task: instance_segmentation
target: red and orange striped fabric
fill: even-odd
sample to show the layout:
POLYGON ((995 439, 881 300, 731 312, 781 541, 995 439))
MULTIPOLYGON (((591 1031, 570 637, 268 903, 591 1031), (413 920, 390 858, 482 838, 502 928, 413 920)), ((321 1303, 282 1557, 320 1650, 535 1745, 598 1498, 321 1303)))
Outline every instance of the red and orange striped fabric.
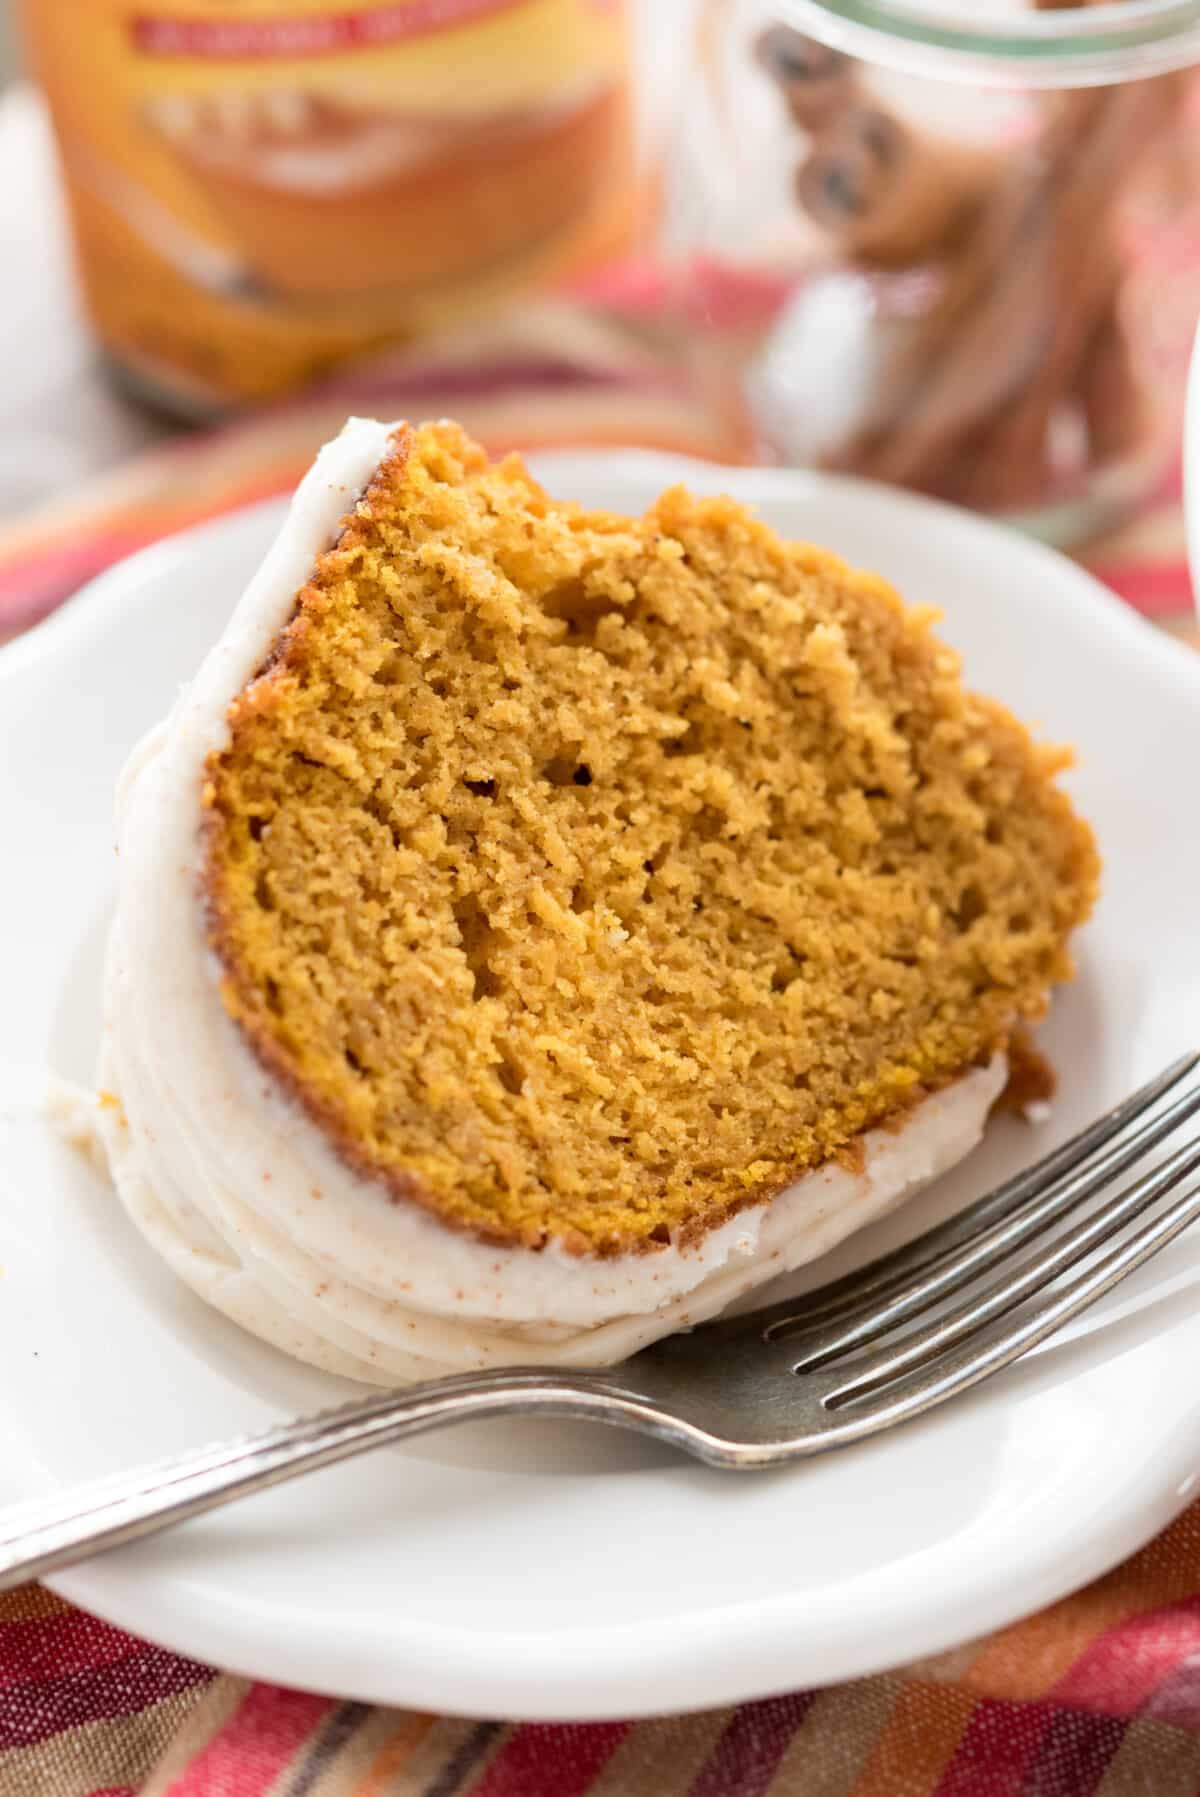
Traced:
POLYGON ((32 1587, 0 1600, 0 1797, 1193 1797, 1200 1789, 1200 1510, 1192 1509, 1126 1566, 1033 1619, 916 1668, 820 1691, 805 1691, 725 1710, 634 1723, 523 1725, 373 1708, 222 1675, 139 1642, 32 1587))
MULTIPOLYGON (((135 1639, 33 1587, 0 1600, 0 1797, 1187 1797, 1200 1792, 1200 1506, 1118 1571, 1033 1619, 916 1668, 827 1690, 800 1692, 732 1709, 630 1724, 525 1726, 378 1709, 233 1678, 135 1639)), ((472 364, 469 378, 449 367, 337 391, 224 430, 175 442, 0 535, 0 640, 30 625, 108 562, 170 530, 290 487, 315 448, 352 409, 390 416, 454 412, 492 447, 636 442, 736 461, 750 448, 737 416, 698 402, 689 387, 627 348, 579 333, 552 354, 472 364)), ((1183 634, 1193 627, 1176 485, 1168 486, 1133 526, 1093 548, 1087 559, 1133 605, 1183 634)))

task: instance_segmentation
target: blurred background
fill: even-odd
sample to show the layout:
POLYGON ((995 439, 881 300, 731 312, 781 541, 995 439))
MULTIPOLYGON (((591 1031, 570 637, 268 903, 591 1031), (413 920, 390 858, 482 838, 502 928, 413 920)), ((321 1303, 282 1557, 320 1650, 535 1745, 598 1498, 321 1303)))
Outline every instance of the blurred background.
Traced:
POLYGON ((765 460, 863 474, 981 509, 1067 547, 1089 546, 1173 502, 1178 490, 1182 389, 1200 296, 1200 0, 983 0, 490 0, 101 0, 24 0, 1 11, 0 167, 6 274, 0 342, 0 515, 56 537, 61 568, 25 600, 28 619, 104 560, 105 546, 62 548, 64 518, 105 518, 109 549, 285 486, 347 412, 456 413, 492 447, 635 442, 733 461, 765 460))
MULTIPOLYGON (((511 297, 526 303, 575 272, 622 264, 641 238, 644 185, 657 183, 665 139, 687 71, 693 0, 438 0, 343 7, 255 0, 243 11, 264 22, 366 20, 358 39, 322 57, 289 57, 284 36, 259 55, 225 55, 205 44, 189 57, 135 35, 139 19, 169 29, 214 15, 212 5, 56 0, 0 0, 0 217, 7 275, 0 298, 0 516, 17 516, 185 426, 268 408, 320 388, 334 370, 351 368, 360 410, 399 392, 395 375, 371 369, 380 346, 420 342, 423 378, 458 324, 468 332, 453 361, 514 358, 510 336, 540 336, 541 324, 503 317, 511 297), (249 244, 275 256, 267 269, 243 266, 249 244), (317 238, 323 247, 305 268, 300 242, 317 238), (416 28, 393 33, 393 16, 408 13, 416 28), (387 241, 411 246, 388 265, 387 241), (461 30, 440 25, 448 13, 461 14, 461 30), (289 156, 300 169, 274 178, 289 156), (424 266, 411 249, 430 242, 424 266)), ((592 299, 552 308, 571 341, 563 356, 592 361, 572 325, 610 310, 592 299)), ((335 396, 321 418, 347 410, 335 396)))

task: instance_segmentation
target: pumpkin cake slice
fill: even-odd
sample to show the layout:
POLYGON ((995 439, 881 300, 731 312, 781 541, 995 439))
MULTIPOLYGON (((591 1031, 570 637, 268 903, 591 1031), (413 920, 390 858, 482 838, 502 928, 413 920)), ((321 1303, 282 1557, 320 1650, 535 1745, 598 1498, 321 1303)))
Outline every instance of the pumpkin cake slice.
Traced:
POLYGON ((515 457, 493 464, 454 424, 391 427, 353 420, 304 480, 280 536, 193 684, 126 770, 119 802, 120 896, 109 956, 101 1122, 118 1190, 140 1225, 193 1287, 257 1333, 317 1363, 376 1379, 523 1360, 601 1365, 702 1316, 868 1222, 970 1149, 1006 1079, 1009 1043, 1071 970, 1066 938, 1093 905, 1098 866, 1091 836, 1054 780, 1067 756, 1036 744, 1005 710, 962 689, 956 658, 886 584, 815 548, 784 542, 737 503, 670 490, 636 520, 548 498, 515 457))

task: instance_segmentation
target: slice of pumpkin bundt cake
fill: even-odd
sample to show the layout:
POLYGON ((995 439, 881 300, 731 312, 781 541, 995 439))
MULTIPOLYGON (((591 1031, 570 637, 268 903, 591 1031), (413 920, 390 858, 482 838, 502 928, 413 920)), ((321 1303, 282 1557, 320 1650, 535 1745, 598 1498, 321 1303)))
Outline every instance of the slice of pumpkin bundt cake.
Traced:
POLYGON ((548 498, 515 457, 495 464, 453 424, 392 428, 357 420, 317 459, 268 558, 192 686, 126 772, 120 803, 120 899, 111 945, 101 1085, 119 1101, 101 1112, 116 1183, 136 1218, 190 1283, 249 1327, 308 1359, 377 1379, 506 1361, 610 1362, 826 1248, 967 1152, 1004 1082, 1009 1041, 1071 971, 1066 937, 1091 909, 1098 872, 1091 836, 1054 780, 1066 758, 960 684, 957 659, 884 583, 810 546, 786 543, 735 502, 670 490, 636 520, 548 498))

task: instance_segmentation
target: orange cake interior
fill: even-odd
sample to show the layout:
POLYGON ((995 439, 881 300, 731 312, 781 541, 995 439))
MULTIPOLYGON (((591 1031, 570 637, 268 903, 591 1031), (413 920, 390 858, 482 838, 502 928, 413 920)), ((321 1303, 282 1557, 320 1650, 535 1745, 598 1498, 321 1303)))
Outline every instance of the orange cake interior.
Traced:
POLYGON ((784 542, 738 503, 670 490, 636 520, 549 499, 514 456, 494 464, 454 424, 399 428, 369 487, 303 589, 267 663, 230 706, 228 746, 209 760, 205 793, 204 892, 225 1004, 258 1058, 385 1200, 413 1202, 485 1240, 608 1255, 688 1239, 776 1192, 999 1049, 1072 970, 1065 939, 1093 905, 1098 865, 1091 835, 1054 779, 1068 754, 1036 743, 1004 708, 963 690, 956 657, 883 581, 810 546, 784 542))

